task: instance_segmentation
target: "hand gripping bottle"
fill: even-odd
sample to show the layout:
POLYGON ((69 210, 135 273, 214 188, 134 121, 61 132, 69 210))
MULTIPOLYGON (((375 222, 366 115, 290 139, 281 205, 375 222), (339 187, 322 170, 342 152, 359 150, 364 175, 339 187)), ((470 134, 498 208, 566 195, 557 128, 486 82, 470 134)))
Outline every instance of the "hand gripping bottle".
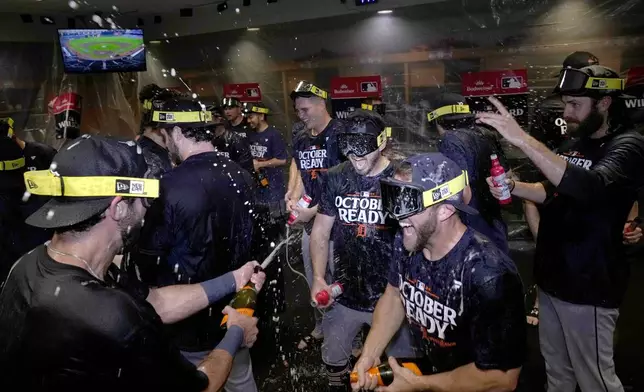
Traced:
MULTIPOLYGON (((309 196, 305 194, 302 197, 298 202, 297 205, 301 207, 302 208, 308 208, 312 200, 309 196)), ((287 222, 290 225, 295 221, 299 214, 298 212, 294 211, 292 211, 287 222)))
POLYGON ((311 306, 316 307, 319 305, 326 306, 329 302, 331 298, 335 299, 343 293, 343 287, 341 283, 335 282, 329 286, 329 291, 325 290, 318 292, 315 296, 315 300, 311 300, 311 306))
MULTIPOLYGON (((240 290, 235 296, 230 303, 230 306, 240 313, 247 316, 252 317, 256 306, 257 296, 257 290, 253 282, 250 282, 240 290)), ((226 324, 228 319, 228 315, 224 315, 223 319, 221 323, 221 328, 225 329, 227 328, 226 324)))
POLYGON ((492 154, 490 158, 491 158, 492 162, 492 166, 490 170, 491 175, 493 179, 493 182, 496 187, 502 187, 502 195, 499 201, 500 204, 505 205, 512 203, 512 197, 510 191, 509 186, 506 182, 506 173, 504 169, 501 165, 496 154, 492 154))
MULTIPOLYGON (((372 376, 377 377, 378 382, 378 386, 387 386, 391 384, 394 380, 394 376, 393 371, 391 367, 388 363, 384 363, 368 370, 368 374, 372 376)), ((418 365, 412 362, 404 362, 400 365, 408 369, 418 376, 422 376, 422 373, 418 365)), ((350 383, 358 383, 358 373, 354 370, 350 375, 350 383)))

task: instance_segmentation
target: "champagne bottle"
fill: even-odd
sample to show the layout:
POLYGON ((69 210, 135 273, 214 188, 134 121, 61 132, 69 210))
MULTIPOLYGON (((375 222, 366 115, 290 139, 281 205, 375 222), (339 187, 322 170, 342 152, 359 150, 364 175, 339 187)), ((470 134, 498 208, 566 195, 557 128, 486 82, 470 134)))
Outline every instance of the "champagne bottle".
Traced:
POLYGON ((263 170, 259 170, 257 176, 258 174, 258 178, 259 184, 263 187, 268 187, 269 183, 268 177, 267 176, 263 170))
MULTIPOLYGON (((385 362, 375 367, 368 370, 368 374, 377 378, 379 386, 388 386, 393 382, 394 378, 393 370, 389 364, 385 362)), ((422 376, 422 373, 418 365, 412 362, 404 362, 400 365, 408 369, 418 376, 422 376)), ((350 383, 358 383, 358 373, 354 370, 350 375, 350 383)))
MULTIPOLYGON (((253 282, 250 282, 240 290, 235 296, 230 303, 230 306, 238 312, 244 315, 251 317, 253 316, 256 305, 257 297, 257 290, 253 282)), ((228 319, 228 315, 224 315, 221 324, 221 328, 225 329, 227 328, 226 324, 228 319)))

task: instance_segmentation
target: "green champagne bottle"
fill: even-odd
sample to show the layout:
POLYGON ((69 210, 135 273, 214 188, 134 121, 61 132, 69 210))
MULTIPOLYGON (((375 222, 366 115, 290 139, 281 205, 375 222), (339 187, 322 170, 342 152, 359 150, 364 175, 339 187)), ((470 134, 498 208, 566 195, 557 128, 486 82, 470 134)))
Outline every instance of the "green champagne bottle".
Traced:
MULTIPOLYGON (((257 291, 254 282, 250 282, 240 290, 235 296, 230 303, 230 306, 237 311, 242 314, 251 317, 253 316, 255 310, 257 298, 257 291)), ((221 328, 225 329, 227 328, 226 324, 228 319, 228 315, 224 315, 221 324, 221 328)))

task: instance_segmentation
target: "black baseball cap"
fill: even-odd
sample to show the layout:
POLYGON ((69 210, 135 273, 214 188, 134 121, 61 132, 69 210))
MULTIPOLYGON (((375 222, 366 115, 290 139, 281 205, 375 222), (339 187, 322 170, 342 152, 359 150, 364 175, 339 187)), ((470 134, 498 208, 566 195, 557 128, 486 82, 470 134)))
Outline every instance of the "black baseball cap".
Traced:
MULTIPOLYGON (((595 65, 599 65, 599 61, 597 57, 591 53, 583 51, 575 51, 569 55, 565 58, 562 65, 562 69, 570 68, 575 69, 580 69, 588 66, 595 65)), ((555 74, 553 74, 554 77, 558 77, 561 71, 559 71, 555 74)))
POLYGON ((450 120, 457 120, 469 118, 473 118, 475 114, 472 114, 465 98, 465 97, 459 94, 448 92, 444 92, 437 95, 432 99, 430 101, 430 111, 427 116, 429 121, 431 122, 439 118, 442 118, 450 120))
POLYGON ((236 98, 230 97, 225 97, 222 101, 222 102, 221 106, 225 108, 228 107, 241 107, 242 105, 240 101, 236 98))
POLYGON ((328 92, 321 88, 317 86, 313 83, 305 80, 301 80, 296 86, 290 95, 291 99, 294 101, 299 97, 306 98, 310 98, 316 96, 322 99, 326 100, 328 97, 328 92))
POLYGON ((257 102, 255 103, 244 103, 242 110, 243 114, 246 115, 253 113, 268 115, 270 114, 270 109, 267 107, 261 102, 257 102))
POLYGON ((159 127, 172 127, 176 125, 182 125, 194 128, 207 128, 212 123, 212 112, 208 110, 206 106, 199 101, 193 99, 183 98, 173 98, 159 103, 152 114, 152 122, 159 127))
MULTIPOLYGON (((99 136, 83 135, 55 155, 50 171, 57 177, 62 178, 61 183, 65 177, 114 177, 143 179, 148 177, 148 167, 141 149, 135 141, 123 139, 99 136)), ((116 195, 95 197, 61 196, 54 196, 42 207, 27 218, 26 223, 41 228, 60 228, 75 225, 101 213, 107 209, 116 195)), ((30 181, 27 176, 25 173, 27 190, 37 192, 38 184, 30 181)), ((119 182, 117 179, 112 187, 118 188, 109 190, 118 191, 119 182)), ((140 189, 142 197, 149 197, 144 189, 140 189)))

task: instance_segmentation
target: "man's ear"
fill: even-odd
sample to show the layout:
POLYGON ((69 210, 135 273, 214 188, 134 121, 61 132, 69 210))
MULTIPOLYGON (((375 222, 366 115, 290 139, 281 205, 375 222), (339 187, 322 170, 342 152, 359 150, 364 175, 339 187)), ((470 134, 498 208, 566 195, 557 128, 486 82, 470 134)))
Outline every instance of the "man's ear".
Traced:
POLYGON ((109 217, 115 221, 119 221, 123 219, 127 216, 128 210, 125 199, 120 196, 118 196, 113 199, 108 208, 106 212, 109 217))
POLYGON ((437 215, 438 213, 438 220, 442 222, 448 219, 452 216, 457 213, 456 209, 453 205, 445 203, 442 203, 438 208, 437 215))

